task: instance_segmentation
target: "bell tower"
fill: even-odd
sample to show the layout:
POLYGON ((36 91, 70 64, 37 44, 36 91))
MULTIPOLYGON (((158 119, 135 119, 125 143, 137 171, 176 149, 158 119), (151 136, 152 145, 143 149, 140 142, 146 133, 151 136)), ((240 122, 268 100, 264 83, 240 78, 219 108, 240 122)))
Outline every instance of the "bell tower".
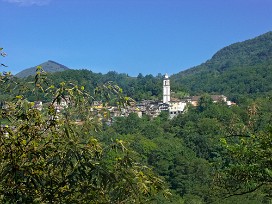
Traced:
POLYGON ((170 80, 167 73, 166 72, 163 82, 163 103, 167 103, 167 105, 170 101, 170 80))

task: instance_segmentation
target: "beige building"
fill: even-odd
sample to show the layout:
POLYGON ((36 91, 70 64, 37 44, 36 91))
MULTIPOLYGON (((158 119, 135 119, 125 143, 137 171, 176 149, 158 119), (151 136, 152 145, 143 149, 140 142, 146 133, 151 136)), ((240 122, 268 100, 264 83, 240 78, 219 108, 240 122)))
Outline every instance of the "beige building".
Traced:
POLYGON ((177 115, 183 112, 184 112, 186 106, 186 102, 180 101, 170 101, 169 112, 170 118, 172 118, 177 115))

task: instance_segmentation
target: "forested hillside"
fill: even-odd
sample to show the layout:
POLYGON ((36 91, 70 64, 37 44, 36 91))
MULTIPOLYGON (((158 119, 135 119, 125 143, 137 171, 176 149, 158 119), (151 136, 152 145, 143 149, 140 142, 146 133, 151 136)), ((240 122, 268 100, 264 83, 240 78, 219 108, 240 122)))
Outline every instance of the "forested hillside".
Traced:
POLYGON ((268 32, 253 39, 231 45, 224 48, 219 51, 208 61, 200 65, 171 76, 172 82, 176 88, 182 87, 188 90, 192 94, 209 93, 224 94, 233 98, 234 99, 243 95, 249 97, 253 97, 271 94, 272 86, 271 82, 272 78, 272 32, 268 32))

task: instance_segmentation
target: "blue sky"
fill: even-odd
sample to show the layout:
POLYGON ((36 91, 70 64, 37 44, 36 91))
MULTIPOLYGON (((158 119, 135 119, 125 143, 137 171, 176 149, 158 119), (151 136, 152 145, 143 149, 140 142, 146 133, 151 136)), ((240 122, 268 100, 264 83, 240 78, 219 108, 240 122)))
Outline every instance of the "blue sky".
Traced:
POLYGON ((173 74, 200 64, 211 58, 215 52, 227 45, 252 38, 272 30, 272 0, 0 0, 0 17, 1 21, 0 34, 0 45, 8 55, 1 61, 8 65, 8 70, 15 74, 23 69, 37 65, 48 60, 53 60, 71 68, 82 69, 89 69, 95 72, 107 73, 109 71, 116 71, 120 73, 127 73, 131 76, 136 76, 140 73, 157 75, 159 73, 166 73, 173 74))

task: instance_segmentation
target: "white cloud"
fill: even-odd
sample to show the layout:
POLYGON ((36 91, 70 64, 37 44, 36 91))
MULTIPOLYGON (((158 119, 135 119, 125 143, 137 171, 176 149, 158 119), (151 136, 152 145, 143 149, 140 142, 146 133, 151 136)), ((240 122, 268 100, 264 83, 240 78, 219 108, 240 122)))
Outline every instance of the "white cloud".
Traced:
POLYGON ((15 3, 22 6, 30 6, 34 5, 39 6, 43 6, 49 4, 51 0, 3 0, 3 1, 11 3, 15 3))

